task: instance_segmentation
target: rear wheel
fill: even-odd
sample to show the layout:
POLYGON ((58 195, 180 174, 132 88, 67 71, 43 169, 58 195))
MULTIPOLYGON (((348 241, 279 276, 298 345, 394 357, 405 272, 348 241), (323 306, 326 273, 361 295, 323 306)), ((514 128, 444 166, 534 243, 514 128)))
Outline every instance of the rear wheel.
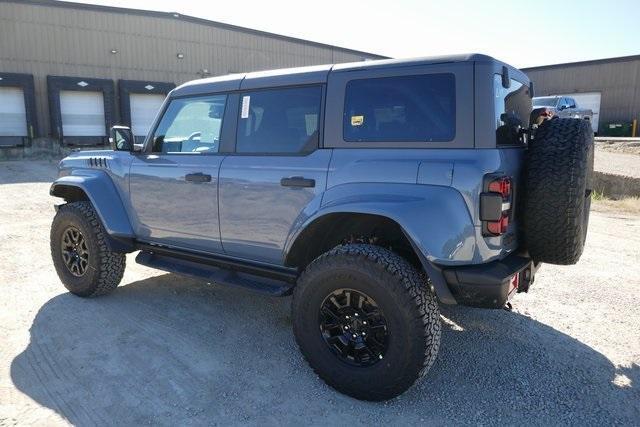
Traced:
POLYGON ((294 333, 301 351, 317 374, 328 384, 342 393, 364 400, 383 400, 392 398, 404 392, 426 373, 435 361, 440 342, 441 327, 437 302, 428 285, 426 278, 401 257, 383 248, 364 244, 351 244, 338 247, 324 254, 312 262, 301 276, 295 289, 292 311, 294 333))
POLYGON ((53 262, 59 277, 66 288, 76 295, 86 297, 106 294, 114 290, 122 279, 125 267, 125 254, 110 251, 106 241, 106 233, 92 205, 86 201, 81 201, 62 205, 53 220, 50 238, 50 245, 53 262))

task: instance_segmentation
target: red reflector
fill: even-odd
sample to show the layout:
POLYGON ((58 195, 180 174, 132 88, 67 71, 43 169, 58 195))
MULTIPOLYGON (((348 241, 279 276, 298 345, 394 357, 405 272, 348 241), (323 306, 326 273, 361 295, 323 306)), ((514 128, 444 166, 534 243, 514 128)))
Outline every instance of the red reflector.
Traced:
POLYGON ((495 235, 501 235, 507 232, 508 227, 509 223, 509 219, 508 215, 503 215, 501 219, 497 221, 487 221, 487 230, 491 233, 495 235))
POLYGON ((511 291, 518 288, 519 282, 519 274, 517 274, 513 276, 510 283, 510 291, 511 291))
POLYGON ((487 222, 487 230, 492 234, 496 235, 500 235, 501 226, 500 225, 501 221, 489 221, 491 222, 487 222))
POLYGON ((499 193, 505 198, 509 197, 511 190, 511 179, 507 177, 503 177, 490 182, 488 186, 488 191, 491 192, 499 193))
POLYGON ((501 218, 500 223, 501 234, 506 233, 508 228, 509 222, 509 217, 506 215, 505 215, 501 218))

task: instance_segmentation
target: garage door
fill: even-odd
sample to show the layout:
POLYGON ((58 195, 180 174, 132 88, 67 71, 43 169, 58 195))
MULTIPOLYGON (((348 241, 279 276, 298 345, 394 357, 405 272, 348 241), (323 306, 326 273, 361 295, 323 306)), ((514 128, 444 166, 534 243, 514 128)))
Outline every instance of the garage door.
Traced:
POLYGON ((66 137, 75 136, 105 136, 105 120, 103 96, 102 92, 74 91, 60 91, 60 103, 63 135, 66 137))
POLYGON ((27 136, 27 119, 24 98, 24 93, 21 88, 7 87, 0 87, 0 136, 27 136))
POLYGON ((166 96, 158 94, 131 94, 130 97, 131 121, 133 136, 143 137, 147 135, 152 124, 166 96))
POLYGON ((559 95, 560 96, 566 96, 571 97, 575 99, 576 103, 579 108, 590 109, 593 111, 592 123, 592 127, 595 132, 599 131, 598 130, 599 122, 599 114, 601 99, 601 92, 586 92, 582 93, 570 93, 559 95))

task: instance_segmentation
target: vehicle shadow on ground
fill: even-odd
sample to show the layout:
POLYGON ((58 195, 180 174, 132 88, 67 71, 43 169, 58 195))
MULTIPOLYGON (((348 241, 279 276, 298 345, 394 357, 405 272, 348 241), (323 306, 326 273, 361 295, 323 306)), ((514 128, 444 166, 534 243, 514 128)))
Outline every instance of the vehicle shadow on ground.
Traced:
POLYGON ((418 424, 423 422, 442 424, 584 424, 601 420, 635 423, 640 415, 640 366, 616 367, 600 353, 565 334, 525 316, 504 311, 443 307, 443 338, 439 358, 423 383, 396 399, 383 403, 361 402, 335 392, 315 376, 300 355, 291 334, 290 298, 272 298, 165 274, 121 286, 111 296, 84 300, 67 293, 54 297, 39 310, 32 325, 29 346, 11 362, 11 378, 18 389, 42 405, 53 410, 74 424, 225 424, 229 423, 274 424, 418 424))

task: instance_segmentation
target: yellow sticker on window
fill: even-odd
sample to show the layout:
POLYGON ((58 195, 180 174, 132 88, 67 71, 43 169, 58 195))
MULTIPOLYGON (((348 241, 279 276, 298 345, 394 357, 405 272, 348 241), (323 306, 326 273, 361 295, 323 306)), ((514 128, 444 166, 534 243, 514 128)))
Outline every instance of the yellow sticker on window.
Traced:
POLYGON ((354 126, 360 126, 363 124, 364 120, 364 116, 360 115, 358 116, 351 116, 351 125, 354 126))

